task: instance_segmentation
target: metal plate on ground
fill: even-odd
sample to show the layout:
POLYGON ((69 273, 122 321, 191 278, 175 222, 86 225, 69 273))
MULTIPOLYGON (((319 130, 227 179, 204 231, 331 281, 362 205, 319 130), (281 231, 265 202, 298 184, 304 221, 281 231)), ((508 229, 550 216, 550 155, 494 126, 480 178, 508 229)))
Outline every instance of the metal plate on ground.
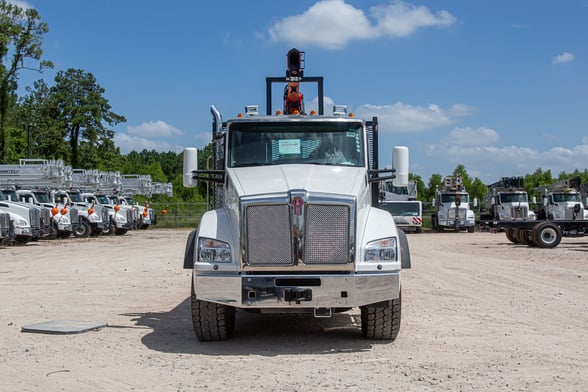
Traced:
POLYGON ((70 320, 53 320, 21 327, 21 331, 23 332, 53 334, 76 334, 99 329, 106 327, 108 325, 102 322, 70 320))

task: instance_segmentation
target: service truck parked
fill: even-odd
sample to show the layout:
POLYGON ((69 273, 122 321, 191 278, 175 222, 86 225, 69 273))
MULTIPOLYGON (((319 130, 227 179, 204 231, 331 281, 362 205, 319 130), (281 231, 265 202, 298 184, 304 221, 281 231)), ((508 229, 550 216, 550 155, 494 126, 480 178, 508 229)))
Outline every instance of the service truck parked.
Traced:
POLYGON ((462 180, 461 176, 450 176, 445 178, 443 184, 437 187, 435 197, 433 203, 435 210, 431 217, 433 229, 439 231, 446 229, 461 230, 466 230, 471 233, 475 230, 475 215, 474 211, 470 209, 470 204, 469 195, 466 190, 462 180))
POLYGON ((563 237, 577 237, 586 235, 588 231, 588 214, 584 207, 581 194, 582 185, 579 176, 552 184, 536 188, 543 196, 543 202, 536 213, 537 220, 493 221, 494 226, 504 228, 506 232, 507 239, 513 243, 543 248, 553 248, 559 245, 563 237))
POLYGON ((488 186, 488 191, 485 196, 484 203, 486 211, 480 215, 480 220, 525 220, 529 219, 532 220, 536 218, 535 213, 530 209, 528 195, 524 188, 524 181, 523 177, 502 177, 502 179, 488 186))
MULTIPOLYGON (((184 186, 194 187, 201 179, 215 184, 213 200, 216 208, 205 213, 198 227, 188 236, 184 265, 193 271, 191 303, 193 325, 197 338, 204 341, 227 339, 233 331, 236 309, 255 312, 282 313, 308 313, 318 317, 329 317, 334 313, 357 307, 361 308, 361 330, 367 338, 394 340, 399 332, 401 307, 401 268, 411 266, 406 234, 397 229, 391 214, 376 207, 382 170, 377 170, 377 119, 366 121, 346 115, 343 107, 336 106, 333 115, 323 115, 322 77, 303 77, 303 52, 293 49, 288 52, 286 77, 266 78, 267 116, 260 116, 256 106, 246 106, 246 115, 224 121, 215 106, 211 108, 213 119, 214 165, 212 169, 199 169, 196 148, 184 149, 184 186), (318 113, 305 111, 300 90, 301 82, 318 83, 318 113), (284 83, 284 110, 271 115, 271 83, 284 83)), ((394 153, 397 186, 408 181, 407 147, 398 147, 394 153)))
POLYGON ((380 202, 379 207, 389 212, 393 217, 397 227, 406 232, 414 232, 418 233, 422 232, 422 225, 423 221, 422 214, 422 202, 417 200, 417 185, 416 181, 409 181, 407 186, 394 186, 392 181, 385 181, 384 186, 380 194, 380 202))

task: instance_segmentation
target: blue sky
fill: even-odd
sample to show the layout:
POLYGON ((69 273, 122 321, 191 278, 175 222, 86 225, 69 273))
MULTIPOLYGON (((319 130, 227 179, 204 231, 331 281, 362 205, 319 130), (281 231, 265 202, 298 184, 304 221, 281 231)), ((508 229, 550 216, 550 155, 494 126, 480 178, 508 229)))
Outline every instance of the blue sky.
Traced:
MULTIPOLYGON (((359 117, 369 119, 376 114, 380 121, 380 166, 390 165, 393 145, 407 145, 410 149, 410 170, 428 180, 432 173, 450 174, 458 164, 464 164, 469 174, 489 184, 504 176, 532 174, 538 167, 556 174, 588 168, 588 0, 553 1, 511 0, 474 1, 300 0, 293 2, 263 0, 249 1, 190 1, 106 0, 87 2, 76 0, 29 0, 17 3, 36 8, 51 30, 43 38, 44 59, 53 61, 55 68, 41 75, 51 86, 55 72, 75 68, 91 72, 103 88, 114 112, 124 115, 128 122, 115 126, 115 141, 123 153, 144 148, 179 152, 185 147, 202 147, 210 141, 210 104, 216 104, 226 120, 243 111, 245 105, 258 104, 265 113, 265 76, 285 76, 285 54, 292 46, 306 52, 306 76, 324 76, 326 102, 345 105, 359 117)), ((302 85, 307 110, 317 100, 314 87, 302 85)), ((41 77, 36 72, 21 72, 20 88, 41 77)), ((280 105, 280 88, 274 98, 274 109, 280 105)))

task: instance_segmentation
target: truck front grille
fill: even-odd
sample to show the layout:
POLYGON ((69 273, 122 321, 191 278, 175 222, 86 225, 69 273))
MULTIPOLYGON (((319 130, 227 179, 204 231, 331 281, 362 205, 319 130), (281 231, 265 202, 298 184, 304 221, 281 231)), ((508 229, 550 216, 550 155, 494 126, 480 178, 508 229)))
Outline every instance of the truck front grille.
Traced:
POLYGON ((523 219, 527 218, 528 214, 528 208, 526 207, 514 207, 512 208, 511 209, 511 215, 512 219, 523 219))
POLYGON ((466 220, 467 215, 467 211, 465 208, 458 208, 457 215, 456 217, 456 208, 451 208, 448 212, 448 218, 451 220, 466 220))
POLYGON ((291 231, 291 224, 289 206, 285 205, 256 205, 248 206, 246 212, 247 252, 246 256, 248 265, 261 265, 265 264, 278 265, 288 265, 293 263, 293 257, 291 231))
POLYGON ((347 264, 352 262, 350 205, 340 202, 331 204, 307 204, 296 215, 291 204, 250 204, 245 206, 245 224, 243 228, 243 261, 245 265, 261 267, 266 266, 279 266, 286 267, 304 264, 310 266, 347 264))
POLYGON ((306 208, 306 223, 303 260, 307 264, 337 264, 349 262, 349 207, 340 205, 311 205, 306 208))

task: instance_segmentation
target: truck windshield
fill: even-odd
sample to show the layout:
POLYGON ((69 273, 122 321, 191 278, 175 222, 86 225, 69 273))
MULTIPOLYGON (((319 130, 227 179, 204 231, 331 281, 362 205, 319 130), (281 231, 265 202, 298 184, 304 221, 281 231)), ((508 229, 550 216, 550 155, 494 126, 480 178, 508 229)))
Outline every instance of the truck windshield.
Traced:
POLYGON ((233 123, 229 130, 229 167, 238 167, 289 164, 310 164, 348 166, 360 167, 364 166, 363 135, 361 122, 309 122, 257 123, 233 123))
POLYGON ((441 199, 442 203, 452 203, 456 202, 456 199, 459 198, 461 203, 468 203, 469 201, 469 195, 466 193, 462 194, 443 194, 441 195, 441 199))
POLYGON ((33 192, 35 195, 39 203, 50 203, 51 201, 49 195, 45 192, 33 192))
POLYGON ((553 197, 554 202, 580 202, 580 195, 576 193, 555 193, 554 192, 553 197))
POLYGON ((501 203, 510 203, 525 202, 529 201, 526 193, 501 193, 500 195, 500 199, 501 203))
POLYGON ((395 202, 391 203, 380 203, 379 208, 383 209, 389 212, 393 216, 420 216, 421 214, 420 207, 420 203, 416 202, 395 202))

